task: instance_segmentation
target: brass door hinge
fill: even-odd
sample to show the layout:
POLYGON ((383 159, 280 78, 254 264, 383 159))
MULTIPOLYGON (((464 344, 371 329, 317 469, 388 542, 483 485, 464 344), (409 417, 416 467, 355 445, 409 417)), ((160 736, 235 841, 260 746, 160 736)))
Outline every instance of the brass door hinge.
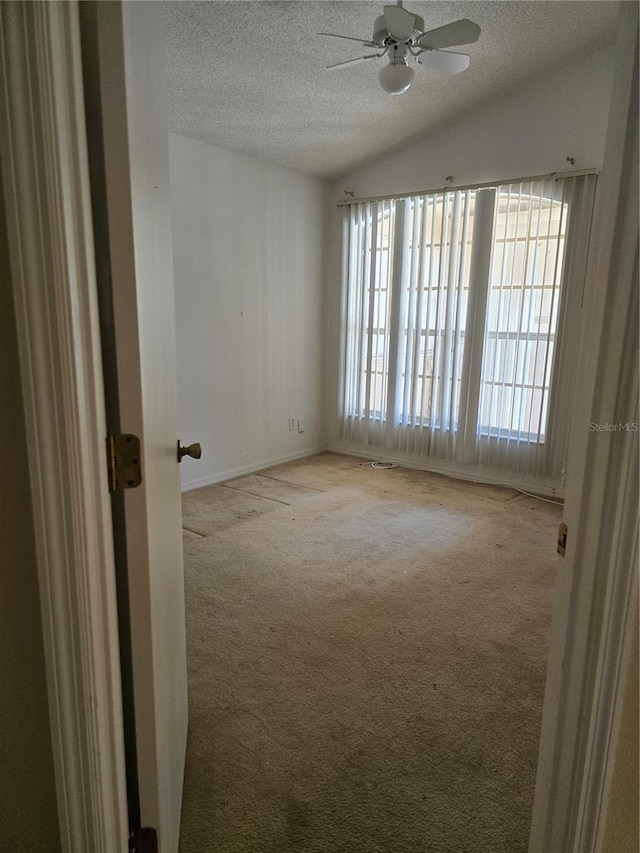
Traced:
POLYGON ((130 434, 120 434, 118 435, 107 435, 106 441, 107 445, 107 464, 109 488, 109 492, 129 488, 134 488, 140 485, 142 480, 140 457, 140 441, 137 436, 130 434))
POLYGON ((561 523, 559 527, 557 549, 558 555, 565 557, 567 537, 568 528, 566 523, 561 523))

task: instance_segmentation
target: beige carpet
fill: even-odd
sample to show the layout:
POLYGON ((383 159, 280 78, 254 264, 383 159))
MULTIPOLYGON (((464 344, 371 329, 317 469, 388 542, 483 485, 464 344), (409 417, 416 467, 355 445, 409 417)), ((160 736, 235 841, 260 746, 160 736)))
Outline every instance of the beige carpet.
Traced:
POLYGON ((527 849, 545 674, 559 508, 499 487, 474 485, 408 469, 375 470, 358 459, 326 453, 184 495, 184 509, 190 720, 180 853, 516 853, 527 849))

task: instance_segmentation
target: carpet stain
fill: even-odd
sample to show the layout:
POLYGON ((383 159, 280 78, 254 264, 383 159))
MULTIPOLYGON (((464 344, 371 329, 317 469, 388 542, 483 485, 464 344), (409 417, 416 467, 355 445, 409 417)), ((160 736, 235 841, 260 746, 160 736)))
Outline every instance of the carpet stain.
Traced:
POLYGON ((289 838, 294 845, 299 844, 304 841, 311 823, 308 804, 297 798, 291 795, 286 795, 283 801, 283 807, 286 817, 289 838))

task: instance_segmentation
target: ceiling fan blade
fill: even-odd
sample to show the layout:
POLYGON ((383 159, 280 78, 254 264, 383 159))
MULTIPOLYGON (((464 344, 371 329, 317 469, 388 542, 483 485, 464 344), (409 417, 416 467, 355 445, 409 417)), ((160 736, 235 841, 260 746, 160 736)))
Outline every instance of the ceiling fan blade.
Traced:
POLYGON ((319 33, 317 35, 334 37, 342 39, 354 41, 359 43, 364 46, 371 47, 378 47, 373 41, 363 39, 336 34, 330 33, 319 33))
POLYGON ((419 64, 446 75, 455 75, 465 70, 469 67, 470 61, 469 55, 447 51, 427 50, 417 55, 417 60, 419 64))
POLYGON ((392 5, 394 6, 384 6, 384 15, 386 28, 395 40, 404 41, 408 39, 413 31, 415 24, 415 16, 400 6, 392 5))
POLYGON ((327 65, 327 70, 331 70, 361 63, 367 60, 374 59, 378 59, 384 55, 384 53, 379 53, 356 58, 348 60, 328 66, 327 65))
POLYGON ((473 22, 467 19, 462 19, 427 32, 422 35, 418 41, 419 46, 426 49, 438 49, 474 43, 478 40, 481 30, 479 26, 473 22))

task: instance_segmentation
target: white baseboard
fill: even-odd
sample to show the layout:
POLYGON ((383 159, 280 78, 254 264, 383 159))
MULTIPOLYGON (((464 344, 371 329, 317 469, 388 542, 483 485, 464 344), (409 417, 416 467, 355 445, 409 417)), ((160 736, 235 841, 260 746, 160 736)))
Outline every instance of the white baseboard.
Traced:
POLYGON ((256 472, 272 466, 286 463, 324 452, 328 449, 326 444, 315 448, 310 448, 281 456, 268 458, 239 467, 215 473, 205 477, 183 483, 181 487, 182 492, 187 492, 199 488, 219 483, 256 472))
POLYGON ((329 442, 327 451, 369 459, 376 461, 392 461, 404 467, 441 474, 452 478, 493 485, 503 485, 510 486, 516 490, 558 500, 564 500, 564 489, 550 485, 523 481, 498 475, 494 476, 467 470, 448 463, 433 463, 431 460, 371 446, 364 447, 346 442, 329 442))
POLYGON ((182 492, 186 492, 209 485, 213 485, 262 470, 266 468, 303 458, 327 451, 379 461, 393 461, 404 467, 436 473, 458 479, 493 485, 506 485, 522 491, 559 500, 564 500, 564 490, 558 487, 523 481, 498 475, 494 476, 462 469, 454 465, 443 463, 434 463, 430 460, 413 457, 397 452, 371 447, 354 446, 349 443, 331 442, 324 445, 280 456, 268 458, 231 469, 213 473, 207 476, 182 483, 182 492))

